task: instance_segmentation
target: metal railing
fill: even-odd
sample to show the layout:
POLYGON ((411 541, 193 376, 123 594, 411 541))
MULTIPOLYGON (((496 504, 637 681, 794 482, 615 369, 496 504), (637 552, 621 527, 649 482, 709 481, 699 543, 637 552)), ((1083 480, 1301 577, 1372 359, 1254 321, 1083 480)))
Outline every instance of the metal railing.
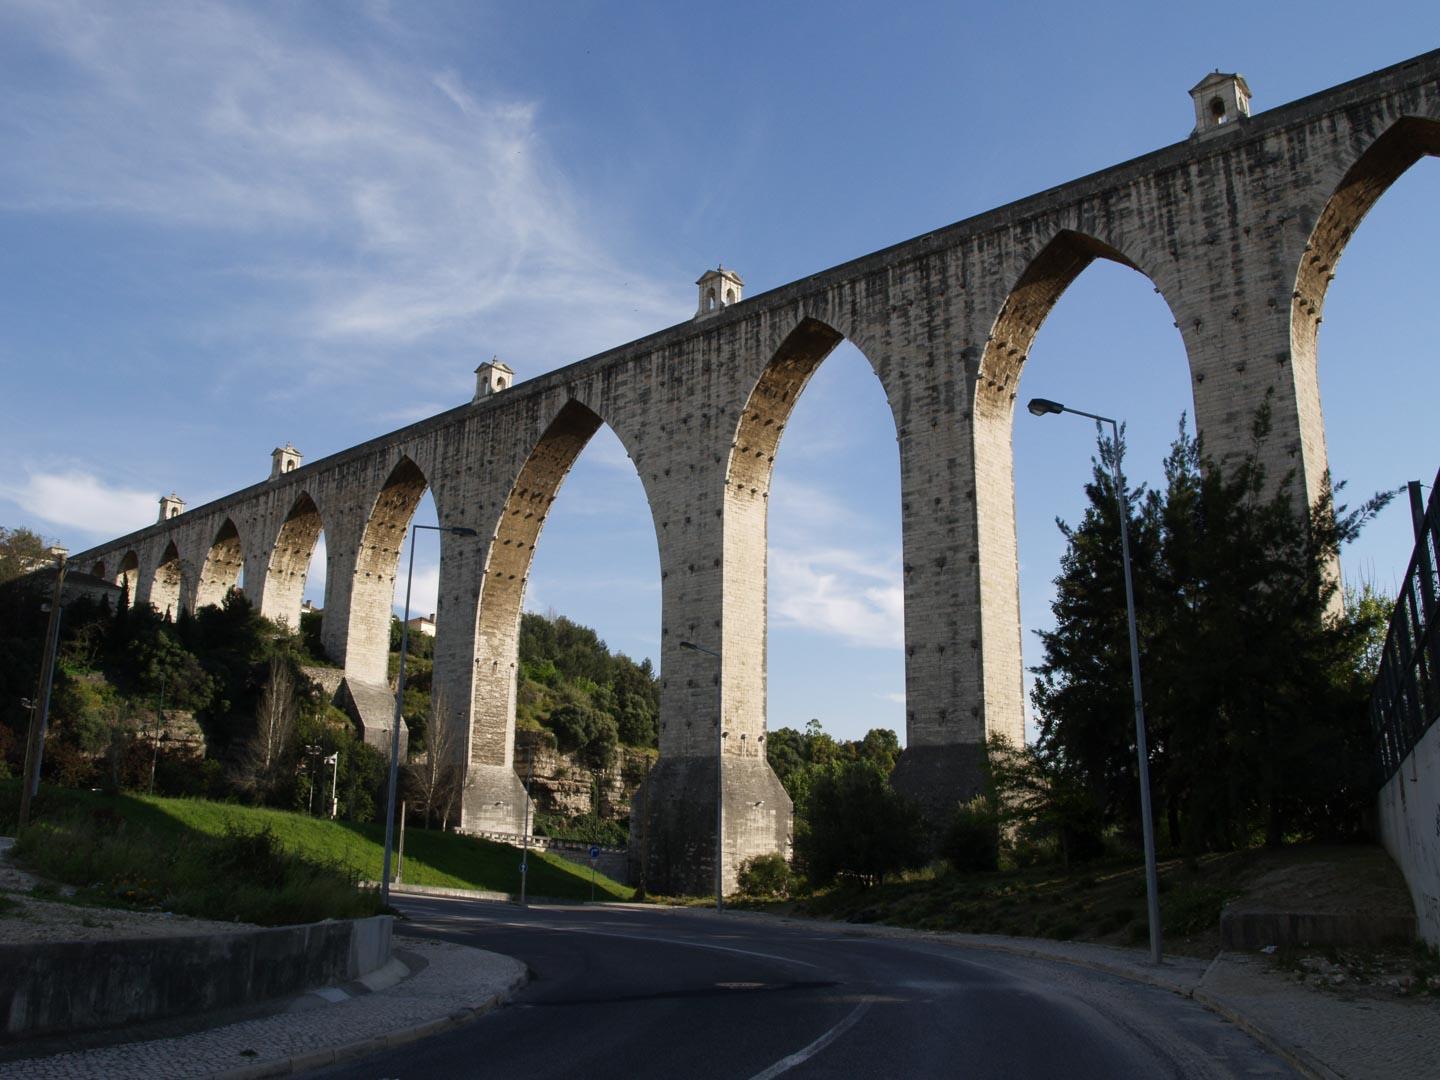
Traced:
POLYGON ((1440 713, 1440 620, 1437 616, 1437 566, 1440 561, 1440 473, 1437 477, 1428 504, 1421 511, 1417 484, 1412 489, 1412 509, 1415 517, 1416 545, 1394 608, 1371 701, 1370 711, 1380 786, 1389 781, 1440 713))

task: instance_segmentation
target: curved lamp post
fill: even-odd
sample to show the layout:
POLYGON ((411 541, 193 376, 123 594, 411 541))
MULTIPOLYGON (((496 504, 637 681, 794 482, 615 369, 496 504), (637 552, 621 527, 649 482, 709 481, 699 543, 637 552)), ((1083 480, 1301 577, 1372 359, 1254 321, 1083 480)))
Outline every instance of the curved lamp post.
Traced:
POLYGON ((1128 538, 1128 502, 1121 466, 1121 444, 1116 420, 1065 406, 1049 399, 1033 398, 1027 404, 1028 411, 1035 416, 1069 413, 1111 425, 1114 450, 1112 469, 1119 511, 1132 678, 1143 839, 1146 871, 1147 909, 1152 963, 1159 964, 1162 960, 1162 949, 1155 848, 1152 816, 1147 743, 1130 552, 1128 538))
MULTIPOLYGON (((388 775, 384 849, 380 890, 381 903, 388 906, 398 771, 399 736, 402 714, 408 644, 408 630, 416 535, 421 530, 444 532, 458 536, 475 537, 479 535, 473 528, 417 525, 411 526, 409 566, 407 576, 405 611, 402 630, 388 775)), ((338 776, 338 754, 335 769, 338 776)))
MULTIPOLYGON (((723 719, 717 715, 717 773, 716 826, 717 830, 715 860, 715 904, 717 913, 723 911, 723 831, 724 813, 723 790, 723 753, 725 733, 723 729, 723 719)), ((687 640, 683 640, 678 643, 681 649, 705 654, 721 660, 721 653, 687 640)))

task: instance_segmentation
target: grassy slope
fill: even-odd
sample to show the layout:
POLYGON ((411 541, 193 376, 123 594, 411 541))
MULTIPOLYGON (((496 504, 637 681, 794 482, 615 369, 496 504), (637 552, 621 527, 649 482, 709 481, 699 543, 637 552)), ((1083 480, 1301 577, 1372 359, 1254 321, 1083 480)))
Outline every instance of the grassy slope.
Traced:
MULTIPOLYGON (((364 880, 378 880, 382 868, 383 826, 330 821, 287 812, 201 800, 160 798, 134 795, 111 796, 46 787, 40 812, 49 813, 65 807, 88 810, 109 809, 171 842, 182 843, 190 832, 219 835, 231 824, 252 832, 268 826, 289 850, 322 861, 334 862, 353 868, 364 880)), ((409 884, 518 892, 520 852, 508 846, 456 834, 407 828, 403 882, 409 884)), ((530 853, 528 889, 531 895, 586 900, 590 894, 590 871, 550 853, 530 853)), ((596 875, 596 899, 630 899, 630 889, 602 875, 596 875)), ((0 804, 9 805, 18 799, 18 781, 0 782, 0 804)))
MULTIPOLYGON (((835 886, 793 906, 795 914, 931 929, 1080 940, 1138 947, 1148 940, 1143 867, 1139 863, 1109 860, 1065 870, 1055 866, 987 873, 961 874, 931 869, 873 889, 835 886)), ((1162 859, 1159 866, 1161 918, 1167 952, 1209 958, 1219 949, 1219 912, 1228 900, 1244 898, 1275 905, 1280 910, 1327 910, 1334 904, 1346 909, 1408 909, 1409 897, 1398 871, 1381 848, 1360 844, 1343 847, 1302 846, 1203 855, 1195 859, 1162 859)), ((782 910, 792 906, 758 904, 782 910)))

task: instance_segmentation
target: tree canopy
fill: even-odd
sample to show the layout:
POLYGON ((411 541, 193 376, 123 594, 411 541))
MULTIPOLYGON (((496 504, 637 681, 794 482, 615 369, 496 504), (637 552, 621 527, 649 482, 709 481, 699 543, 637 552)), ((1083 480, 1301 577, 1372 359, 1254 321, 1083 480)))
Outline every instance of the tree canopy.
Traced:
MULTIPOLYGON (((1354 831, 1369 791, 1364 654, 1377 614, 1374 609, 1346 611, 1338 597, 1338 551, 1389 498, 1379 495, 1351 513, 1336 507, 1328 481, 1312 507, 1298 503, 1294 473, 1271 478, 1261 460, 1270 435, 1268 406, 1256 414, 1250 451, 1231 461, 1215 462, 1182 426, 1165 464, 1164 491, 1128 490, 1132 555, 1152 784, 1173 841, 1194 849, 1236 846, 1258 835, 1275 844, 1294 832, 1330 838, 1354 831)), ((1101 438, 1084 517, 1076 527, 1059 524, 1067 543, 1053 607, 1055 627, 1039 633, 1044 650, 1031 697, 1038 719, 1037 764, 1049 774, 1045 790, 1059 790, 1084 820, 1138 829, 1139 813, 1128 640, 1117 502, 1110 468, 1123 447, 1101 438), (1075 804, 1077 790, 1085 794, 1089 809, 1075 804)))

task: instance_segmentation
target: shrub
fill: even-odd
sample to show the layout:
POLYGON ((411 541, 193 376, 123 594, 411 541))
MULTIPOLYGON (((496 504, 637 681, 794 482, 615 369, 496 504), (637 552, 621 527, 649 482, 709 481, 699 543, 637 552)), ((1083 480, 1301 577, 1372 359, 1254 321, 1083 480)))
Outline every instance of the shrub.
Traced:
POLYGON ((999 867, 1000 835, 996 812, 984 796, 978 796, 969 802, 958 805, 943 836, 940 852, 955 871, 963 873, 996 871, 999 867))
POLYGON ((744 896, 757 898, 778 896, 787 898, 791 893, 792 873, 783 855, 775 852, 751 857, 742 863, 738 876, 739 891, 744 896))

